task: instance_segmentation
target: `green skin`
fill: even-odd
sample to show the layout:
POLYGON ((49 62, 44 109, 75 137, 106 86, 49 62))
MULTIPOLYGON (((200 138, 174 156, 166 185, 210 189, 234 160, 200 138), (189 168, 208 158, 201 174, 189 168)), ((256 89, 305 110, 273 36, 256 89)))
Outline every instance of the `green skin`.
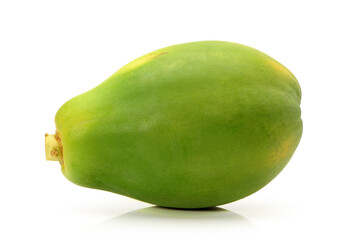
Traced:
POLYGON ((161 206, 177 208, 206 208, 231 202, 245 197, 257 191, 267 184, 284 168, 296 149, 302 135, 302 125, 300 105, 301 89, 294 75, 278 62, 258 50, 235 43, 215 41, 203 41, 176 45, 158 50, 137 59, 125 66, 97 87, 66 102, 58 111, 55 119, 57 130, 56 135, 62 145, 62 173, 72 182, 82 186, 109 191, 161 206))

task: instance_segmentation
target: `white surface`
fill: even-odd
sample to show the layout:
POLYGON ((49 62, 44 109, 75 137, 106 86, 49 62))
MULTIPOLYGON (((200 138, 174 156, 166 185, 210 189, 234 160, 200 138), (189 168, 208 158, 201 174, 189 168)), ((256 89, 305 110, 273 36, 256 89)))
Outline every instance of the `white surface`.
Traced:
POLYGON ((0 239, 78 239, 82 237, 89 239, 186 239, 241 239, 246 236, 253 239, 360 239, 360 182, 361 159, 360 152, 360 80, 360 42, 360 9, 355 1, 287 1, 170 1, 0 1, 0 87, 1 195, 0 202, 1 224, 0 239), (99 84, 126 63, 153 50, 170 45, 199 40, 223 40, 237 42, 254 47, 272 56, 291 70, 299 80, 303 91, 302 108, 304 131, 302 140, 293 158, 281 174, 262 190, 242 200, 220 207, 224 209, 207 212, 189 212, 160 209, 144 203, 111 193, 79 187, 67 181, 62 175, 58 163, 44 161, 44 133, 55 131, 53 119, 58 108, 67 100, 99 84))

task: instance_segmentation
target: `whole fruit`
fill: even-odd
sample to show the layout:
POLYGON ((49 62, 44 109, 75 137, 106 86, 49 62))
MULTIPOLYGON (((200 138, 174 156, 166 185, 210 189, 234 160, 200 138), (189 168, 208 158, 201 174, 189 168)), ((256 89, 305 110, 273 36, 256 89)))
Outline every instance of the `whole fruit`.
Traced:
POLYGON ((66 102, 58 111, 55 118, 56 130, 55 135, 46 135, 46 150, 47 160, 59 160, 64 176, 77 185, 114 192, 160 206, 179 208, 204 208, 228 203, 245 197, 257 191, 267 184, 284 168, 296 149, 302 135, 302 125, 300 105, 301 89, 294 75, 282 65, 267 55, 255 49, 235 43, 216 41, 202 41, 171 46, 154 51, 135 60, 122 68, 97 87, 66 102))

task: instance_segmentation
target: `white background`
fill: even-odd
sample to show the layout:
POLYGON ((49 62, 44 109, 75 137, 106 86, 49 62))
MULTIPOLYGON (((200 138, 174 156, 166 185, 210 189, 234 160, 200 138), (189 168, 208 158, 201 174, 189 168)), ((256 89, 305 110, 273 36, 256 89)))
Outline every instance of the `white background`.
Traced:
POLYGON ((360 146, 361 65, 360 8, 355 1, 187 1, 1 1, 0 6, 0 148, 1 168, 0 239, 81 239, 327 239, 361 239, 360 176, 361 165, 360 146), (67 100, 96 86, 129 61, 156 49, 175 44, 200 40, 225 40, 249 45, 268 54, 289 68, 299 80, 303 92, 302 113, 304 132, 300 145, 289 164, 277 178, 260 191, 244 199, 220 207, 219 211, 179 211, 155 208, 148 204, 115 194, 76 186, 63 177, 58 162, 46 162, 44 154, 44 132, 55 132, 54 117, 59 107, 67 100))

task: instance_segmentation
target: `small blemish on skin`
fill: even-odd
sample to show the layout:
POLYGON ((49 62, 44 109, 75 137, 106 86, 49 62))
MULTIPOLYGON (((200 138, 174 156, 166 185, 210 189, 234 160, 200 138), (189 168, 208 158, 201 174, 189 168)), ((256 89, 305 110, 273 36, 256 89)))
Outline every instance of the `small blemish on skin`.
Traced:
MULTIPOLYGON (((160 53, 156 55, 151 57, 150 59, 153 59, 158 57, 162 55, 168 54, 168 52, 164 52, 160 53)), ((154 55, 153 53, 152 55, 154 55)))
POLYGON ((59 154, 59 152, 55 149, 54 148, 51 152, 51 156, 58 156, 59 154))

